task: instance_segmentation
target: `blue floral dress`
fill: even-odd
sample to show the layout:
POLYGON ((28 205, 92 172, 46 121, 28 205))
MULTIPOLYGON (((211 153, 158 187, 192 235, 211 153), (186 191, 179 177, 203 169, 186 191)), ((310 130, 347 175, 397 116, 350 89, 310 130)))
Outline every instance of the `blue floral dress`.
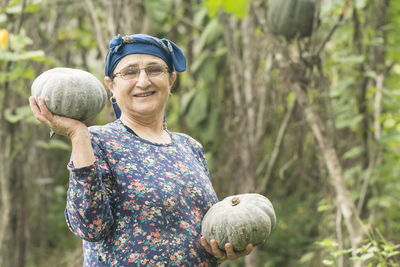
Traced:
POLYGON ((205 251, 200 244, 201 221, 208 209, 218 200, 209 178, 209 174, 202 146, 194 139, 184 134, 169 132, 172 140, 171 144, 161 144, 153 143, 136 136, 127 130, 119 119, 104 126, 93 126, 89 128, 94 152, 97 160, 93 165, 81 168, 74 168, 72 160, 68 165, 70 172, 69 186, 65 214, 68 226, 74 234, 83 239, 84 266, 217 266, 216 258, 205 251))

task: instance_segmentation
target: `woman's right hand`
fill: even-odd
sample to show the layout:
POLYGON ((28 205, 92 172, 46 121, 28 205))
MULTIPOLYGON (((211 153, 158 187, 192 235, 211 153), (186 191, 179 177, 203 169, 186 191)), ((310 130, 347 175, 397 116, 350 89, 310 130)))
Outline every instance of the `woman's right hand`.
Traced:
POLYGON ((42 123, 46 125, 53 131, 57 134, 65 136, 71 139, 83 130, 87 132, 87 126, 83 123, 77 120, 61 116, 55 115, 48 109, 43 98, 41 97, 38 98, 38 104, 36 101, 35 97, 31 96, 29 98, 30 107, 36 119, 42 123))

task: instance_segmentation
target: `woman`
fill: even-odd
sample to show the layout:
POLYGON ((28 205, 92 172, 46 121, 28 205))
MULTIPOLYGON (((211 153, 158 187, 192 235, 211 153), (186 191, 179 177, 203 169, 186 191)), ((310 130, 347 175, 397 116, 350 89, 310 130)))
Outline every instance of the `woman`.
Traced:
POLYGON ((105 68, 105 83, 112 93, 112 101, 117 120, 106 125, 88 127, 80 121, 54 115, 47 109, 43 99, 39 97, 37 105, 34 97, 30 97, 31 108, 36 118, 57 133, 68 137, 72 144, 72 156, 69 164, 70 178, 65 215, 69 227, 74 234, 83 239, 84 257, 84 266, 216 266, 218 261, 235 258, 251 253, 252 247, 251 243, 242 253, 234 253, 231 244, 226 244, 226 252, 219 249, 215 240, 211 240, 210 244, 200 235, 202 218, 209 208, 218 201, 211 184, 202 146, 194 139, 184 134, 168 132, 165 125, 165 106, 176 78, 176 71, 181 72, 186 69, 186 59, 180 48, 171 41, 141 34, 122 37, 119 35, 111 40, 105 68))

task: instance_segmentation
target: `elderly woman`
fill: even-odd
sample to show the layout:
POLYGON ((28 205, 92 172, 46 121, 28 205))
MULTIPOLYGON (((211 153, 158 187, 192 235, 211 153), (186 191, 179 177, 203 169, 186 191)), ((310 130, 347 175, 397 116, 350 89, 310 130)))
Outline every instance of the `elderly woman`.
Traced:
POLYGON ((31 109, 38 120, 45 124, 55 132, 70 138, 72 145, 71 162, 67 165, 70 171, 69 186, 65 214, 68 226, 74 234, 83 239, 84 266, 216 266, 218 261, 236 258, 250 253, 253 247, 250 243, 244 252, 237 253, 233 251, 231 244, 226 244, 226 252, 219 249, 215 240, 211 240, 210 244, 200 235, 202 218, 210 207, 218 201, 212 186, 202 146, 194 139, 182 133, 174 133, 167 130, 165 122, 165 106, 176 78, 176 71, 181 72, 186 69, 186 59, 180 48, 171 41, 141 34, 122 37, 119 35, 111 40, 105 68, 105 82, 112 94, 112 101, 117 120, 106 125, 88 127, 80 121, 54 115, 47 109, 43 99, 30 98, 31 109))

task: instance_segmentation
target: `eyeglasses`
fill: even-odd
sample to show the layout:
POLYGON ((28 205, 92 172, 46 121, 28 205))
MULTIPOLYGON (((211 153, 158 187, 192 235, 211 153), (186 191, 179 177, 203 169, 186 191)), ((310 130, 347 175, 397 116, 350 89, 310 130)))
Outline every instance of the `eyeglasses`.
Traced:
POLYGON ((140 74, 141 70, 145 70, 146 73, 149 78, 153 77, 157 77, 163 73, 168 71, 168 67, 161 65, 151 65, 143 68, 135 67, 129 67, 125 68, 118 72, 113 75, 113 78, 117 76, 119 74, 122 79, 129 80, 134 80, 138 78, 140 74))

